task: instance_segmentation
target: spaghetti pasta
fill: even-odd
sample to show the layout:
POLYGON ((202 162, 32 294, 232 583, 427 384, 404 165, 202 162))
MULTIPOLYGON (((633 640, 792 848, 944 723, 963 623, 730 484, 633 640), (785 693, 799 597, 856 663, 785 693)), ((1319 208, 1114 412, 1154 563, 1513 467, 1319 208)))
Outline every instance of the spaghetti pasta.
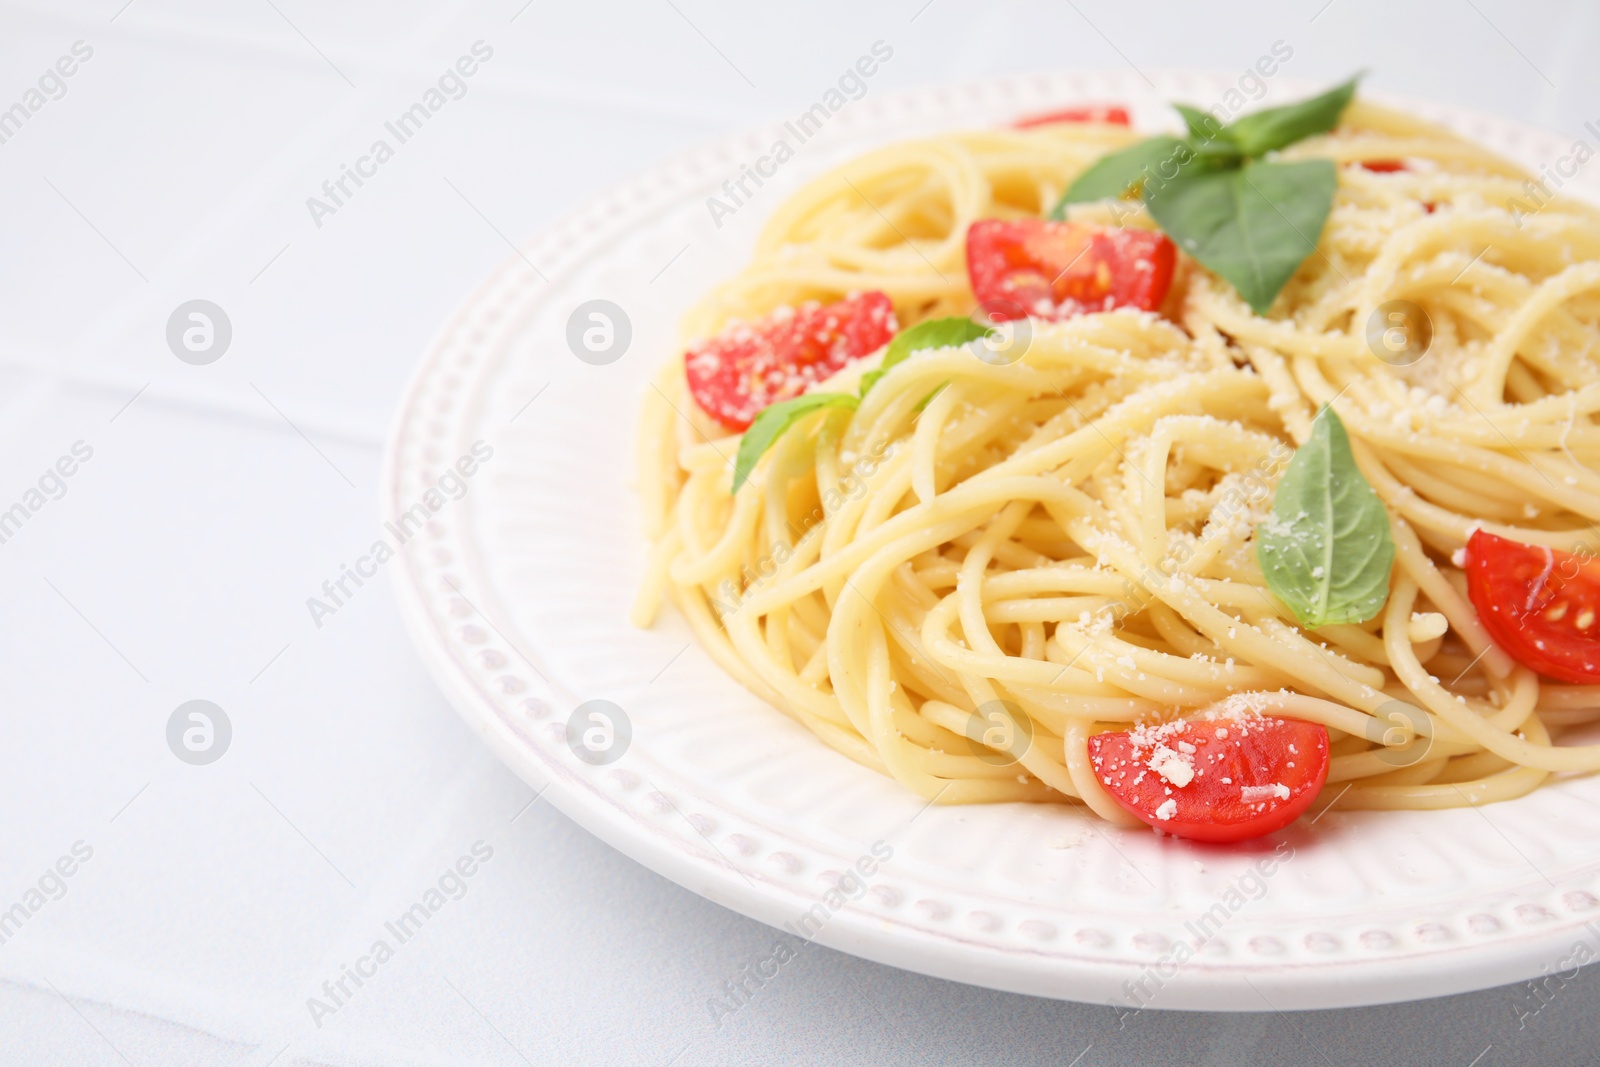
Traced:
MULTIPOLYGON (((1214 274, 1183 256, 1161 312, 1119 309, 1012 327, 998 345, 935 348, 893 365, 855 407, 819 409, 777 440, 746 485, 730 493, 738 437, 697 408, 678 360, 665 367, 646 399, 639 433, 642 498, 653 553, 635 619, 647 626, 669 598, 727 673, 847 756, 940 803, 1065 800, 1126 825, 1089 757, 1093 735, 1238 708, 1324 725, 1332 742, 1325 796, 1342 808, 1442 808, 1515 798, 1557 773, 1600 769, 1600 746, 1557 743, 1600 714, 1600 687, 1557 683, 1519 663, 1493 640, 1469 598, 1460 551, 1477 528, 1526 544, 1589 553, 1600 507, 1600 211, 1571 200, 1524 204, 1523 171, 1477 146, 1407 115, 1356 101, 1331 133, 1299 141, 1280 155, 1338 163, 1335 203, 1317 247, 1263 316, 1214 274), (1279 478, 1325 404, 1343 421, 1356 463, 1386 508, 1396 553, 1386 606, 1370 621, 1304 628, 1265 583, 1254 545, 1279 478), (1367 325, 1398 299, 1423 310, 1433 335, 1425 357, 1402 367, 1368 342, 1367 325)), ((873 290, 887 294, 901 326, 975 311, 964 259, 969 228, 982 219, 1037 219, 1094 160, 1137 139, 1118 125, 1060 123, 941 136, 875 151, 811 182, 772 215, 747 266, 685 315, 688 340, 781 308, 873 290)), ((1153 230, 1155 223, 1135 200, 1074 204, 1070 219, 1153 230)), ((878 358, 854 360, 816 388, 853 391, 878 358)))

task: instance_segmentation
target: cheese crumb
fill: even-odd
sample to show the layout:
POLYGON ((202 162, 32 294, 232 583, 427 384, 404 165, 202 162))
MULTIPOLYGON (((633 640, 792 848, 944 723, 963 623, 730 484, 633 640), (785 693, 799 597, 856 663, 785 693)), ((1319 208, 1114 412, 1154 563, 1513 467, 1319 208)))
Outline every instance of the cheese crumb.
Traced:
POLYGON ((1150 762, 1149 766, 1159 774, 1163 779, 1180 788, 1188 785, 1195 778, 1192 766, 1172 750, 1161 750, 1150 762))
POLYGON ((1176 813, 1177 807, 1175 799, 1168 799, 1161 804, 1157 809, 1155 814, 1158 819, 1162 821, 1167 821, 1173 818, 1176 813))

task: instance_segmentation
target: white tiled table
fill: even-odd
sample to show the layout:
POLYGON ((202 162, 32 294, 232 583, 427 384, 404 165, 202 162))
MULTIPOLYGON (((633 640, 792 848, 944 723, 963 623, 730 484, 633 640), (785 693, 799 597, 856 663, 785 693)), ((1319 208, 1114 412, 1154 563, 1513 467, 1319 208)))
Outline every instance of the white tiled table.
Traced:
POLYGON ((372 540, 382 432, 415 357, 458 300, 522 238, 595 191, 682 147, 809 104, 874 39, 897 50, 871 89, 1063 66, 1245 68, 1276 39, 1292 45, 1291 76, 1326 82, 1368 65, 1376 86, 1476 107, 1572 133, 1600 114, 1595 5, 1478 0, 1407 5, 1350 0, 1218 5, 960 3, 956 0, 764 5, 675 0, 316 4, 303 0, 112 0, 67 4, 0 8, 0 110, 12 105, 79 40, 94 53, 0 149, 0 511, 18 502, 77 441, 94 454, 0 546, 0 910, 17 903, 76 842, 93 852, 0 948, 0 1060, 6 1064, 1023 1063, 1512 1063, 1585 1061, 1600 990, 1585 972, 1535 1017, 1525 988, 1389 1008, 1299 1015, 1141 1015, 1119 1030, 1109 1010, 993 993, 916 976, 814 948, 734 1017, 714 1026, 707 1002, 742 965, 766 955, 774 933, 667 883, 587 836, 504 770, 460 726, 411 654, 386 584, 373 582, 318 630, 303 602, 372 540), (466 88, 319 228, 304 203, 479 39, 494 50, 466 88), (479 840, 494 852, 422 932, 316 1028, 305 1002, 479 840), (233 322, 232 347, 208 367, 179 363, 164 343, 168 314, 194 297, 216 301, 233 322), (194 768, 173 757, 164 735, 173 708, 199 697, 226 709, 234 739, 220 763, 194 768))

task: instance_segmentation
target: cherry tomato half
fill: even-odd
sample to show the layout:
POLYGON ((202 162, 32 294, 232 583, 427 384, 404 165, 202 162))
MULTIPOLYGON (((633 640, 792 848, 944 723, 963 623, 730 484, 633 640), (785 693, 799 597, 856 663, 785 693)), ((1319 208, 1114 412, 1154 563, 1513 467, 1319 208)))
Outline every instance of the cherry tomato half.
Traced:
POLYGON ((1013 122, 1013 128, 1024 129, 1060 123, 1104 123, 1127 127, 1131 125, 1129 113, 1126 108, 1120 105, 1101 104, 1075 107, 1026 116, 1013 122))
POLYGON ((1600 683, 1600 562, 1596 558, 1505 539, 1480 529, 1474 532, 1466 547, 1466 572, 1469 596, 1485 627, 1500 646, 1516 660, 1549 677, 1576 684, 1600 683))
POLYGON ((715 337, 695 343, 685 354, 685 371, 691 393, 701 408, 731 430, 745 430, 759 412, 772 403, 797 396, 844 367, 849 361, 875 352, 892 338, 899 328, 889 296, 872 290, 824 306, 813 302, 796 307, 784 307, 755 321, 733 323, 715 337))
POLYGON ((1089 754, 1097 777, 1118 805, 1159 831, 1179 837, 1208 842, 1234 842, 1261 836, 1287 826, 1308 808, 1326 780, 1329 763, 1329 737, 1325 726, 1304 721, 1246 714, 1241 716, 1186 720, 1124 732, 1104 732, 1088 739, 1089 754))
POLYGON ((967 237, 967 264, 974 295, 993 321, 1002 321, 1030 316, 1058 320, 1086 313, 1129 307, 1150 311, 1159 308, 1171 283, 1176 257, 1175 245, 1160 232, 1129 228, 1111 228, 1085 223, 1027 219, 1014 221, 982 220, 971 224, 967 237))

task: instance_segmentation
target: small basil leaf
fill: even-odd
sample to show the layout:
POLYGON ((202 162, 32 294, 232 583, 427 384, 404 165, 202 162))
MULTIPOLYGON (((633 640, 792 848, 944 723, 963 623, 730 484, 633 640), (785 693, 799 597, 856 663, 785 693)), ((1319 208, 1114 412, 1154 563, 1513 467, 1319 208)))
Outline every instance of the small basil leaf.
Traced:
POLYGON ((1179 248, 1232 284, 1257 314, 1266 314, 1278 293, 1315 248, 1331 209, 1337 182, 1336 168, 1329 159, 1294 162, 1253 162, 1236 169, 1186 173, 1177 180, 1146 188, 1145 200, 1152 215, 1179 248))
POLYGON ((748 479, 760 459, 779 437, 801 419, 815 411, 830 407, 855 408, 859 402, 857 396, 841 393, 815 393, 803 395, 769 405, 758 414, 743 434, 736 457, 732 489, 735 494, 748 479))
POLYGON ((1257 557, 1270 590, 1293 611, 1303 628, 1363 622, 1375 616, 1386 602, 1395 552, 1386 508, 1354 462, 1347 433, 1336 413, 1325 405, 1314 421, 1309 439, 1295 452, 1275 492, 1272 517, 1256 529, 1257 557))
POLYGON ((1237 144, 1246 156, 1257 157, 1313 135, 1327 132, 1336 126, 1342 113, 1353 97, 1361 74, 1321 95, 1289 105, 1261 110, 1242 117, 1226 128, 1225 136, 1237 144))
POLYGON ((1223 138, 1192 142, 1193 159, 1182 168, 1180 174, 1194 173, 1208 170, 1231 169, 1239 167, 1243 163, 1244 158, 1239 148, 1230 141, 1223 138))
POLYGON ((1183 118, 1191 136, 1187 144, 1193 149, 1194 159, 1183 168, 1183 172, 1236 167, 1243 161, 1243 153, 1230 138, 1228 129, 1209 113, 1186 104, 1174 103, 1173 106, 1183 118))
POLYGON ((1172 136, 1157 136, 1104 156, 1082 172, 1062 196, 1050 213, 1050 218, 1060 220, 1064 218, 1068 204, 1118 198, 1150 178, 1170 180, 1193 154, 1193 149, 1185 142, 1172 136))
POLYGON ((1227 137, 1227 131, 1223 124, 1210 114, 1193 106, 1175 102, 1172 106, 1177 110, 1184 120, 1194 142, 1202 142, 1227 137))
POLYGON ((949 382, 942 383, 915 405, 913 411, 918 414, 924 411, 927 407, 943 390, 949 386, 949 382))
POLYGON ((879 368, 867 372, 862 376, 859 394, 863 397, 882 375, 916 351, 960 346, 984 336, 989 332, 989 328, 964 317, 945 317, 925 321, 900 332, 889 343, 879 368))

